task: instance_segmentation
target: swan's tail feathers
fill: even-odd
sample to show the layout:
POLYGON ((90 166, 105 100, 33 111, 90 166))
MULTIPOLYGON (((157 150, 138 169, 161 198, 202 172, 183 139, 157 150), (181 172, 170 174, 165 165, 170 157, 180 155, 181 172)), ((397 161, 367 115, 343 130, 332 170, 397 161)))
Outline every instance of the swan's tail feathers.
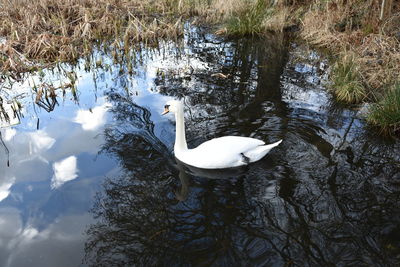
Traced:
POLYGON ((263 146, 265 147, 269 147, 267 148, 271 149, 279 145, 283 140, 280 140, 276 142, 271 144, 265 145, 263 146))
POLYGON ((263 157, 268 153, 269 153, 271 149, 279 145, 279 144, 283 141, 281 140, 274 143, 260 146, 257 147, 242 154, 245 154, 243 155, 250 159, 250 162, 254 162, 257 161, 263 157))

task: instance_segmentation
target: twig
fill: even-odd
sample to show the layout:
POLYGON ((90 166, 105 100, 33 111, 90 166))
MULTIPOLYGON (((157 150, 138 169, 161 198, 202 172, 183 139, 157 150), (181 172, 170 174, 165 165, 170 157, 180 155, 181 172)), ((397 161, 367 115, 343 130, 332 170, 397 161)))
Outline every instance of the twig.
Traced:
POLYGON ((3 140, 1 130, 0 133, 0 140, 6 151, 7 157, 7 167, 11 166, 10 165, 9 160, 9 150, 3 140))

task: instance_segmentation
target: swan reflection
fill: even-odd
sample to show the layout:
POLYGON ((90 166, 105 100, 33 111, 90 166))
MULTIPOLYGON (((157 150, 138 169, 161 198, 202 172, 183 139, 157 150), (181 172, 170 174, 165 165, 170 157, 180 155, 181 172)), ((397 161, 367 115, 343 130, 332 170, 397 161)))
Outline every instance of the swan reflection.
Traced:
POLYGON ((175 158, 176 161, 180 167, 180 172, 184 172, 193 176, 201 177, 211 179, 228 179, 232 178, 239 177, 245 174, 248 169, 248 165, 237 167, 221 169, 208 169, 198 168, 184 163, 175 158))

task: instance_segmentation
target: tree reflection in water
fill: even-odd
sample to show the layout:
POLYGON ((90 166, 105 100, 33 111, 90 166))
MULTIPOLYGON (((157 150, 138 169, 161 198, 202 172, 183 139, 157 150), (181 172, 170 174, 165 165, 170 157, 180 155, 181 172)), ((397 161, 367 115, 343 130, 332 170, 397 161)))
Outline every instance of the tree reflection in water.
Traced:
POLYGON ((117 94, 110 93, 109 98, 113 105, 112 112, 118 124, 105 132, 106 140, 104 151, 119 158, 124 172, 119 178, 110 177, 105 184, 103 193, 99 193, 93 211, 99 223, 89 226, 86 247, 86 262, 94 266, 171 265, 254 266, 319 266, 323 265, 356 266, 394 266, 400 264, 400 200, 400 185, 399 143, 385 144, 359 130, 360 121, 347 114, 351 111, 339 109, 333 113, 290 106, 282 100, 281 82, 286 86, 294 86, 304 80, 288 81, 293 62, 286 62, 285 47, 273 43, 269 46, 243 41, 232 55, 231 50, 199 49, 194 55, 214 61, 224 70, 233 74, 231 80, 223 81, 205 76, 202 72, 194 73, 189 84, 169 73, 158 76, 155 84, 164 95, 186 96, 186 103, 193 112, 187 114, 190 145, 196 145, 206 139, 227 134, 243 134, 259 137, 267 141, 283 136, 284 143, 259 163, 250 166, 246 173, 230 179, 209 179, 188 175, 182 167, 171 161, 172 155, 154 133, 154 127, 148 110, 117 94), (235 78, 249 83, 234 83, 235 78), (242 52, 239 48, 248 45, 242 52))
POLYGON ((106 143, 104 150, 119 157, 126 173, 116 179, 108 179, 104 186, 104 194, 98 195, 93 211, 99 222, 88 229, 89 240, 86 245, 87 256, 86 260, 93 265, 115 266, 136 264, 141 265, 175 264, 184 263, 195 257, 199 263, 208 264, 213 262, 236 261, 247 256, 232 239, 232 234, 239 235, 243 230, 241 226, 245 215, 234 207, 246 205, 240 187, 241 179, 221 182, 215 181, 194 180, 190 190, 194 192, 188 196, 188 177, 181 165, 176 168, 169 160, 168 150, 159 143, 153 133, 153 125, 149 118, 149 111, 118 95, 109 95, 115 104, 112 110, 123 127, 114 127, 106 131, 106 143), (134 132, 127 125, 140 129, 140 131, 134 132), (178 185, 182 188, 177 190, 178 185), (178 191, 175 196, 174 191, 178 191))
POLYGON ((283 158, 294 159, 295 153, 288 149, 273 163, 269 158, 264 164, 254 165, 244 176, 230 180, 207 180, 198 178, 192 179, 188 194, 188 178, 182 170, 177 170, 168 159, 167 149, 160 146, 152 132, 152 124, 149 120, 148 111, 121 97, 113 111, 121 114, 121 122, 134 121, 135 128, 141 123, 146 131, 137 132, 109 129, 106 134, 107 143, 104 149, 120 158, 126 173, 117 179, 110 179, 106 182, 104 194, 99 194, 93 212, 100 221, 88 229, 89 239, 86 246, 88 262, 94 265, 178 265, 189 263, 208 265, 253 264, 257 265, 294 263, 298 265, 337 264, 365 265, 375 263, 388 264, 396 262, 392 255, 398 255, 398 213, 399 193, 388 191, 396 189, 388 182, 375 180, 395 176, 398 171, 397 165, 381 164, 366 171, 371 179, 362 179, 364 175, 356 175, 350 170, 355 167, 341 161, 323 170, 318 165, 310 175, 320 172, 322 180, 304 178, 302 172, 290 173, 294 170, 282 164, 283 158), (373 178, 374 170, 385 169, 382 175, 373 178), (183 184, 177 198, 173 193, 183 184), (269 168, 265 166, 281 164, 280 168, 269 168), (261 191, 259 185, 266 181, 263 177, 268 179, 261 191), (304 179, 304 185, 298 181, 304 179))

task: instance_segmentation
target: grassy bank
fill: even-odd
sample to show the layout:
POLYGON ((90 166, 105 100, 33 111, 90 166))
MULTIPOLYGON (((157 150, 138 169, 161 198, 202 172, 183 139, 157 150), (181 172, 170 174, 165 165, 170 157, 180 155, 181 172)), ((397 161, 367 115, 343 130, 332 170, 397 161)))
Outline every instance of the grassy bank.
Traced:
POLYGON ((346 103, 375 102, 367 116, 367 120, 370 124, 379 128, 380 132, 388 135, 399 134, 400 114, 400 99, 398 95, 398 84, 400 80, 400 3, 393 1, 384 1, 368 0, 364 1, 354 0, 347 1, 327 1, 313 4, 303 17, 301 35, 304 39, 317 46, 327 48, 335 56, 332 77, 333 84, 332 88, 338 100, 346 103))
MULTIPOLYGON (((371 124, 381 127, 383 132, 392 134, 399 131, 397 124, 383 122, 377 117, 373 117, 377 110, 392 110, 382 106, 394 104, 390 100, 400 78, 400 3, 392 0, 211 0, 164 0, 154 1, 124 0, 72 0, 62 1, 40 0, 36 1, 18 0, 0 0, 0 36, 5 38, 0 40, 0 70, 4 76, 39 69, 58 62, 74 62, 79 58, 89 54, 96 45, 116 46, 122 54, 141 42, 151 46, 161 38, 177 39, 182 33, 183 24, 188 18, 201 23, 219 25, 217 33, 228 35, 261 35, 267 31, 291 31, 299 28, 299 36, 315 46, 327 48, 332 54, 332 89, 338 100, 347 103, 359 103, 365 101, 378 103, 371 110, 368 120, 371 124)), ((396 115, 391 118, 400 118, 396 115)))

